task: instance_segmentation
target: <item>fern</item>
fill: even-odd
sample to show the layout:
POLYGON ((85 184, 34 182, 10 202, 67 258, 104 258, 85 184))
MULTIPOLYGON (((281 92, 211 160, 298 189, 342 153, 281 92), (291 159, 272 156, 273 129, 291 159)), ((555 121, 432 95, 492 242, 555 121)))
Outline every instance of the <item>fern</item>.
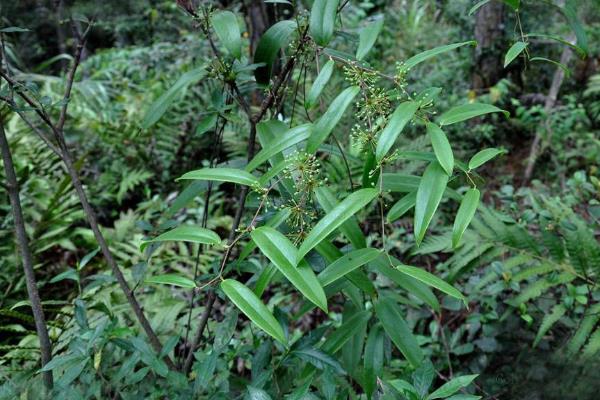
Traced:
POLYGON ((542 338, 550 329, 566 312, 566 307, 561 304, 556 304, 552 309, 550 313, 545 315, 539 328, 534 341, 533 348, 537 346, 542 338))

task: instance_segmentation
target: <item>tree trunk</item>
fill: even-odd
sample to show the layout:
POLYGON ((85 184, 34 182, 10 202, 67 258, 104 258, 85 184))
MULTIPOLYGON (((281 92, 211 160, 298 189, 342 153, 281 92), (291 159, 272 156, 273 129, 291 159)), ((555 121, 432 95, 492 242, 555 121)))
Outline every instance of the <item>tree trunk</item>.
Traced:
POLYGON ((472 74, 471 83, 472 89, 477 90, 485 89, 491 87, 501 79, 503 74, 503 70, 501 46, 504 29, 504 5, 499 1, 491 1, 479 9, 476 14, 475 31, 475 39, 477 43, 475 54, 474 70, 472 74))

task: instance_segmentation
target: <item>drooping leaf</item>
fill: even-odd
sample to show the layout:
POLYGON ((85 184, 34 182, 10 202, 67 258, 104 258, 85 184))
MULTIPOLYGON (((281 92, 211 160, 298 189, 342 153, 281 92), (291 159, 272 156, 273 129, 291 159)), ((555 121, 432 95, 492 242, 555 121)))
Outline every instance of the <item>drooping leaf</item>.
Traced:
POLYGON ((188 172, 176 180, 202 180, 235 183, 248 186, 258 186, 259 182, 258 179, 248 172, 243 170, 232 168, 221 167, 217 168, 205 168, 188 172))
POLYGON ((467 191, 464 196, 459 208, 454 222, 452 236, 452 243, 453 249, 457 247, 464 232, 470 223, 478 207, 480 196, 479 189, 473 188, 467 191))
POLYGON ((334 70, 335 62, 330 59, 323 67, 315 79, 309 91, 305 100, 305 108, 310 109, 317 105, 318 99, 322 91, 329 81, 334 70))
POLYGON ((153 276, 145 279, 145 283, 160 284, 170 285, 175 286, 187 288, 195 288, 196 286, 195 282, 188 278, 179 275, 173 274, 163 274, 161 275, 153 276))
POLYGON ((415 240, 419 246, 441 200, 448 181, 448 176, 438 162, 432 162, 426 169, 422 178, 417 192, 414 221, 414 228, 415 240))
POLYGON ((468 14, 469 16, 473 15, 476 11, 486 4, 490 2, 492 0, 482 0, 477 3, 469 10, 468 14))
POLYGON ((401 272, 414 278, 422 282, 431 287, 433 287, 453 297, 462 301, 466 304, 466 299, 464 295, 454 287, 443 280, 432 274, 423 269, 411 266, 405 265, 397 265, 395 268, 401 272))
POLYGON ((503 150, 494 148, 489 148, 480 151, 473 156, 469 161, 468 165, 468 169, 471 170, 475 169, 492 159, 501 154, 503 154, 507 151, 503 150))
POLYGON ((310 124, 302 124, 291 129, 271 142, 268 147, 264 148, 257 154, 254 157, 248 164, 245 169, 247 172, 251 172, 263 163, 282 151, 295 145, 309 138, 312 133, 313 126, 310 124))
POLYGON ((143 241, 140 247, 142 252, 149 243, 169 241, 180 241, 212 245, 220 243, 221 239, 216 233, 208 229, 192 225, 181 225, 156 237, 156 238, 143 241))
POLYGON ((359 37, 359 43, 356 54, 356 58, 359 60, 365 59, 364 58, 376 42, 378 36, 382 29, 384 20, 382 15, 360 30, 359 37))
POLYGON ((417 341, 401 314, 396 303, 392 300, 387 298, 380 298, 375 305, 375 310, 378 318, 382 324, 385 331, 395 345, 409 362, 415 368, 421 365, 423 359, 423 355, 417 341))
POLYGON ((168 109, 178 96, 190 85, 200 81, 206 74, 206 71, 204 67, 200 67, 187 72, 181 76, 178 80, 149 107, 141 123, 142 129, 147 129, 158 121, 168 109))
POLYGON ((419 106, 419 103, 412 101, 408 101, 400 104, 395 110, 389 118, 387 125, 381 133, 377 142, 375 153, 377 161, 381 161, 387 154, 406 125, 414 116, 419 106))
POLYGON ((449 397, 455 393, 462 388, 468 386, 479 375, 475 374, 473 375, 468 375, 457 377, 446 383, 432 393, 427 396, 426 400, 431 400, 449 397))
POLYGON ((582 48, 571 42, 560 37, 554 35, 537 33, 529 33, 524 36, 530 38, 539 38, 551 40, 555 41, 563 45, 570 47, 576 51, 581 58, 585 57, 587 53, 582 48))
POLYGON ((438 47, 425 51, 414 56, 405 61, 402 65, 402 70, 406 71, 406 72, 415 66, 431 58, 443 53, 468 45, 476 46, 477 43, 474 41, 469 41, 465 42, 457 43, 438 47))
POLYGON ((326 286, 363 265, 368 263, 378 257, 381 253, 379 250, 371 248, 365 248, 363 249, 357 249, 346 254, 325 268, 317 277, 322 286, 326 286))
POLYGON ((297 289, 308 299, 327 313, 327 302, 325 294, 322 287, 310 266, 306 262, 302 261, 295 246, 282 234, 276 230, 270 227, 260 227, 251 232, 251 236, 253 240, 263 253, 292 284, 297 289))
POLYGON ((313 132, 311 136, 308 140, 307 149, 306 149, 308 153, 315 153, 320 145, 324 142, 333 130, 354 98, 360 91, 359 87, 355 86, 351 86, 340 93, 333 101, 326 111, 315 124, 313 132))
POLYGON ((285 335, 281 326, 270 311, 250 289, 241 283, 233 279, 227 279, 221 282, 221 288, 230 300, 254 323, 261 329, 284 345, 288 345, 285 335))
POLYGON ((575 34, 577 41, 577 46, 583 50, 587 55, 588 51, 588 42, 586 33, 584 28, 577 14, 578 7, 576 2, 573 0, 566 0, 563 7, 558 7, 561 12, 565 17, 569 25, 575 34))
POLYGON ((388 223, 392 223, 401 217, 409 210, 415 206, 416 202, 416 198, 417 192, 413 191, 406 195, 396 202, 388 212, 386 219, 388 223))
POLYGON ((506 68, 520 53, 524 51, 528 44, 524 42, 520 41, 518 41, 512 45, 507 52, 505 56, 504 64, 504 68, 506 68))
POLYGON ((300 247, 298 256, 300 260, 313 248, 357 212, 366 206, 378 195, 378 191, 374 189, 361 189, 348 196, 321 219, 313 228, 307 236, 300 247))
POLYGON ((310 34, 317 44, 321 46, 326 46, 332 38, 334 30, 335 22, 339 0, 315 0, 313 3, 310 14, 309 29, 310 34))
POLYGON ((510 116, 509 112, 489 104, 479 103, 467 103, 451 109, 441 115, 438 120, 441 126, 448 125, 483 115, 491 113, 499 112, 503 113, 506 117, 510 116))
POLYGON ((565 65, 561 63, 547 58, 541 57, 533 57, 529 60, 532 62, 544 62, 552 64, 559 68, 561 68, 564 72, 566 76, 570 76, 571 72, 569 68, 565 65))
POLYGON ((241 52, 242 46, 240 29, 235 14, 230 11, 221 11, 212 15, 211 18, 212 24, 216 34, 222 44, 234 58, 239 59, 241 58, 241 52))
POLYGON ((370 311, 361 311, 356 313, 349 318, 338 328, 330 335, 326 339, 320 348, 330 354, 334 354, 340 350, 355 334, 362 331, 366 326, 371 316, 370 311))
POLYGON ((290 42, 297 27, 295 20, 284 20, 278 22, 272 26, 264 33, 259 42, 255 51, 254 58, 254 63, 259 64, 264 63, 264 66, 258 67, 255 71, 256 82, 263 84, 268 84, 272 73, 272 69, 280 49, 285 48, 290 42))
POLYGON ((364 387, 366 394, 370 397, 375 389, 377 377, 380 377, 383 371, 384 353, 384 341, 385 337, 383 331, 379 325, 375 325, 371 329, 367 338, 364 355, 365 387, 364 387))
POLYGON ((427 132, 430 138, 437 159, 439 163, 446 172, 451 177, 454 166, 454 158, 451 146, 443 130, 433 123, 427 123, 427 132))

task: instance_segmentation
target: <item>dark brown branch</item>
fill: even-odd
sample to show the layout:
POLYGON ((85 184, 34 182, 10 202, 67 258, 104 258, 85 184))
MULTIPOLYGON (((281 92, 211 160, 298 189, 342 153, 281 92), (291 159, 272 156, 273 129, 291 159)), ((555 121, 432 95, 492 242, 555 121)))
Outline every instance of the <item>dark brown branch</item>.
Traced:
MULTIPOLYGON (((33 258, 29 246, 24 221, 19 193, 19 188, 17 178, 15 172, 9 145, 4 129, 2 118, 0 116, 0 151, 2 156, 7 182, 7 189, 10 200, 14 221, 16 241, 21 255, 27 290, 31 305, 36 329, 40 344, 42 367, 51 361, 52 357, 52 346, 49 337, 46 323, 37 286, 33 265, 33 258)), ((42 373, 45 386, 49 391, 53 385, 53 380, 52 371, 46 371, 42 373)))

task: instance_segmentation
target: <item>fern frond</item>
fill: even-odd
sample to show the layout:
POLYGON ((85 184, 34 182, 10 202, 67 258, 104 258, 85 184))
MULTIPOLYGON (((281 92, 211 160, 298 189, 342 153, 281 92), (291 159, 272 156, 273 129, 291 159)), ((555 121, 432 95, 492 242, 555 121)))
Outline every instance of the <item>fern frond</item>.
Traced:
POLYGON ((566 307, 562 304, 556 304, 552 309, 550 313, 545 315, 539 328, 534 341, 533 348, 537 346, 542 338, 549 330, 566 312, 566 307))
POLYGON ((592 331, 597 322, 600 320, 600 303, 597 303, 588 309, 577 330, 567 344, 566 352, 568 356, 574 356, 581 348, 592 331))

